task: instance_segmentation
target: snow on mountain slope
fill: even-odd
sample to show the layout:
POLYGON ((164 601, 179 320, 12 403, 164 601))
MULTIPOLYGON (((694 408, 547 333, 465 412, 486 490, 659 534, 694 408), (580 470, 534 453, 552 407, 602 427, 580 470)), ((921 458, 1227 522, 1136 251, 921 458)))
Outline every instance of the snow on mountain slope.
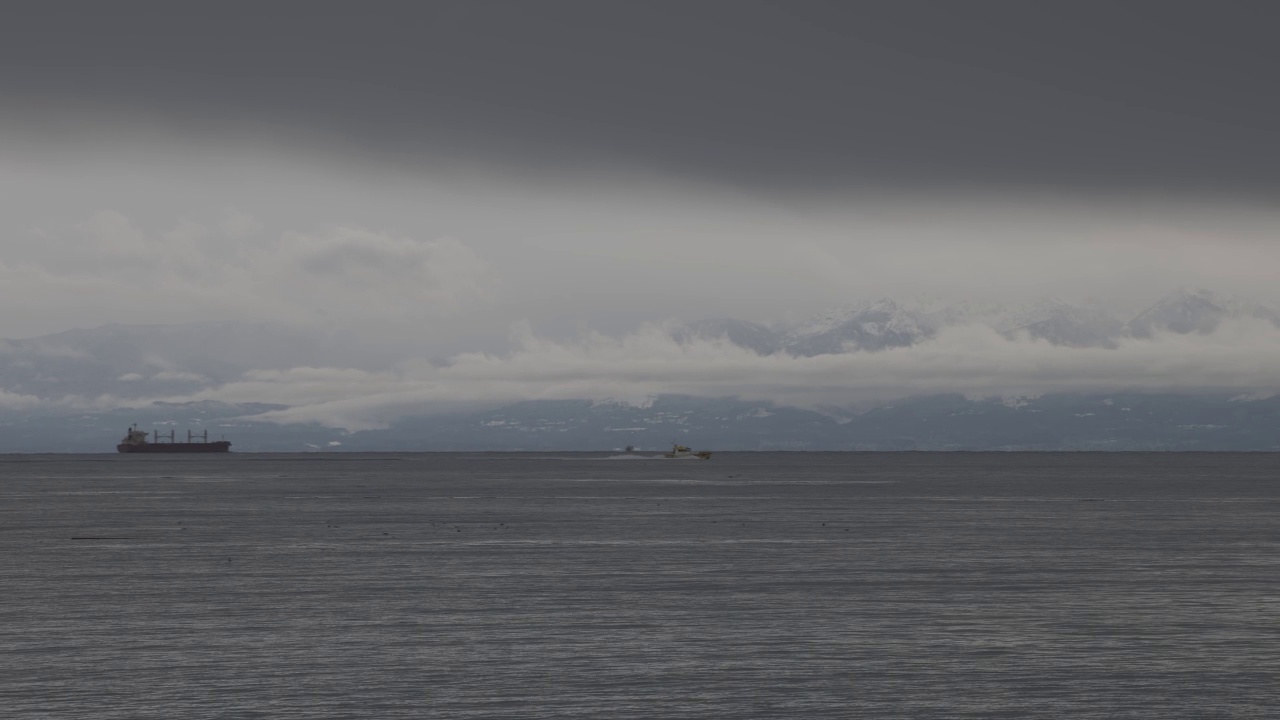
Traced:
POLYGON ((1162 298, 1156 303, 1129 321, 1126 327, 1128 334, 1134 337, 1145 338, 1163 330, 1183 334, 1195 332, 1204 333, 1212 332, 1222 320, 1231 314, 1226 302, 1214 293, 1203 290, 1192 292, 1180 289, 1162 298))
POLYGON ((791 354, 807 356, 845 352, 851 350, 875 351, 893 347, 903 347, 913 345, 935 333, 935 327, 919 313, 905 308, 886 297, 872 302, 828 310, 788 330, 784 337, 784 346, 791 354))
POLYGON ((1046 340, 1055 345, 1074 347, 1114 347, 1124 331, 1124 323, 1118 315, 1109 309, 1096 304, 1073 305, 1054 299, 1041 304, 1027 318, 1025 323, 1005 333, 1011 335, 1023 333, 1032 338, 1046 340))
POLYGON ((1179 289, 1169 294, 1128 322, 1126 328, 1128 335, 1139 338, 1146 338, 1161 330, 1182 334, 1212 332, 1224 319, 1238 317, 1253 317, 1267 320, 1280 327, 1280 314, 1274 309, 1253 301, 1227 297, 1207 290, 1188 291, 1184 289, 1179 289))
POLYGON ((761 354, 784 352, 801 357, 912 346, 930 338, 945 328, 964 325, 985 325, 1010 338, 1027 337, 1066 347, 1114 348, 1123 337, 1147 338, 1156 332, 1210 332, 1226 317, 1263 317, 1280 327, 1280 312, 1259 303, 1226 298, 1207 291, 1178 290, 1127 322, 1114 310, 1094 301, 1075 305, 1052 297, 1032 302, 1008 304, 972 301, 944 305, 932 300, 905 305, 888 298, 830 308, 799 323, 776 327, 729 319, 704 320, 684 326, 674 334, 677 339, 689 337, 727 337, 731 342, 761 354))

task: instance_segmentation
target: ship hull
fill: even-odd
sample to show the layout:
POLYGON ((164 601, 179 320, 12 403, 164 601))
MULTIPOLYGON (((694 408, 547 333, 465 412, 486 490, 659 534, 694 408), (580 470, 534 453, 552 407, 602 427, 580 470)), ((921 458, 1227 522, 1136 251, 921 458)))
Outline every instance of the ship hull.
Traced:
POLYGON ((117 452, 122 453, 172 454, 197 453, 223 453, 228 452, 231 444, 229 441, 217 441, 213 442, 187 443, 157 443, 135 444, 117 444, 117 452))

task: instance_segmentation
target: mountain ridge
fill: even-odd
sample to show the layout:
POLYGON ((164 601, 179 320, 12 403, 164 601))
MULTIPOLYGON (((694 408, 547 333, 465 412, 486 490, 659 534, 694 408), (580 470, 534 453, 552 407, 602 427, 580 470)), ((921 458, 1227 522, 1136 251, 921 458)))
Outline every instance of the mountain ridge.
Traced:
POLYGON ((952 394, 922 396, 886 403, 837 419, 818 412, 741 399, 660 396, 639 404, 564 400, 524 401, 490 409, 429 416, 405 416, 383 429, 352 432, 313 423, 280 426, 251 419, 266 406, 219 403, 162 403, 74 415, 0 412, 0 452, 111 452, 126 428, 135 423, 143 430, 209 431, 209 437, 232 441, 232 452, 404 451, 528 451, 621 451, 630 445, 642 453, 658 453, 674 442, 723 451, 1280 451, 1280 396, 1248 399, 1230 396, 1111 393, 974 399, 952 394))
POLYGON ((1073 304, 1054 297, 1023 304, 974 303, 960 302, 933 309, 915 308, 884 297, 869 301, 833 306, 799 322, 768 325, 724 318, 690 322, 672 331, 675 339, 720 337, 762 355, 783 352, 802 357, 856 351, 875 351, 910 346, 929 339, 945 328, 964 325, 982 325, 1012 339, 1021 335, 1067 347, 1114 348, 1124 338, 1146 339, 1161 331, 1183 334, 1212 332, 1225 318, 1246 317, 1265 319, 1280 328, 1280 311, 1255 301, 1230 299, 1207 290, 1188 291, 1179 287, 1127 320, 1114 310, 1095 301, 1073 304))
MULTIPOLYGON (((330 424, 373 428, 369 448, 413 448, 417 433, 454 439, 433 449, 525 448, 527 437, 562 437, 566 448, 601 449, 619 428, 660 428, 664 444, 684 428, 660 392, 609 385, 611 371, 585 370, 605 374, 584 387, 583 407, 596 407, 579 422, 565 419, 580 412, 578 401, 538 400, 496 403, 523 414, 519 424, 497 415, 484 416, 484 425, 469 424, 465 401, 400 401, 400 389, 449 383, 449 376, 400 374, 386 357, 364 364, 365 347, 350 348, 350 338, 318 331, 261 324, 195 323, 155 326, 116 324, 0 343, 0 416, 7 424, 9 451, 48 446, 41 433, 105 422, 111 436, 136 420, 207 422, 216 417, 229 428, 252 428, 264 448, 298 449, 297 437, 321 448, 350 440, 342 429, 311 423, 271 424, 264 418, 325 418, 330 424), (311 411, 328 403, 360 402, 371 392, 398 406, 376 422, 363 424, 353 415, 311 411), (209 404, 212 397, 266 400, 256 389, 278 381, 296 382, 273 396, 293 404, 209 404), (611 422, 609 412, 630 418, 612 430, 592 429, 592 422, 611 422), (427 410, 437 410, 446 421, 427 418, 427 410), (610 395, 642 400, 608 401, 610 395)), ((700 435, 724 447, 822 449, 1067 448, 1067 439, 1083 431, 1080 447, 1107 447, 1109 432, 1117 448, 1270 448, 1268 415, 1254 431, 1221 419, 1244 405, 1193 399, 1205 394, 1193 386, 1177 392, 1164 385, 1149 394, 1183 417, 1180 427, 1165 427, 1156 417, 1139 432, 1120 420, 1101 430, 1067 412, 1045 426, 1034 412, 1043 401, 1020 395, 1008 403, 1023 412, 1014 423, 996 405, 976 415, 970 403, 939 413, 938 389, 893 401, 859 401, 857 408, 824 399, 821 388, 802 408, 707 396, 684 400, 700 435), (904 428, 896 440, 865 424, 869 417, 904 428), (1039 441, 1027 436, 1026 429, 1043 425, 1039 441), (957 416, 983 427, 963 427, 957 416)), ((1211 332, 1229 318, 1263 319, 1280 327, 1280 313, 1260 303, 1180 288, 1126 319, 1099 303, 1072 304, 1056 298, 1016 305, 969 303, 930 308, 882 298, 839 306, 796 323, 770 325, 729 318, 699 320, 659 330, 681 345, 709 339, 728 342, 779 362, 713 364, 701 377, 713 382, 727 370, 805 379, 810 371, 828 368, 819 382, 856 386, 865 379, 830 372, 841 365, 806 361, 826 354, 901 351, 961 325, 982 325, 1012 340, 1029 339, 1055 346, 1112 350, 1167 333, 1192 335, 1211 332)), ((664 364, 687 356, 662 348, 661 361, 638 370, 641 377, 663 379, 664 364)), ((1232 394, 1271 403, 1271 388, 1249 386, 1232 394)), ((554 346, 553 362, 563 363, 573 346, 554 346)), ((557 383, 578 371, 571 365, 555 374, 557 383)), ((923 367, 945 369, 946 357, 923 367)), ((625 363, 625 350, 609 361, 625 363)), ((486 355, 489 365, 506 360, 486 355)))

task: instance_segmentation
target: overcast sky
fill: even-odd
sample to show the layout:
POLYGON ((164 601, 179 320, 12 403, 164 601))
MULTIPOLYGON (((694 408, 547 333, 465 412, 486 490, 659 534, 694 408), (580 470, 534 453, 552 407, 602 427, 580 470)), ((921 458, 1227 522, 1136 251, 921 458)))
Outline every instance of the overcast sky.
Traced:
POLYGON ((55 112, 88 113, 91 124, 105 111, 151 115, 185 136, 205 135, 216 146, 252 139, 223 136, 244 121, 244 132, 315 133, 315 142, 349 145, 376 160, 429 169, 435 161, 492 164, 572 176, 585 169, 648 170, 680 178, 797 194, 839 193, 852 186, 913 190, 972 188, 1074 190, 1088 193, 1169 191, 1264 198, 1277 188, 1277 172, 1274 9, 1267 3, 1091 2, 660 2, 338 2, 215 3, 35 3, 9 8, 0 39, 2 88, 21 113, 43 125, 55 112))
POLYGON ((1095 297, 1134 312, 1179 284, 1280 300, 1273 281, 1280 267, 1280 96, 1273 91, 1280 61, 1273 4, 1141 2, 509 2, 456 2, 9 3, 0 30, 0 302, 0 337, 21 337, 107 323, 258 319, 418 331, 444 353, 498 348, 517 322, 564 341, 593 329, 621 335, 648 321, 728 316, 767 322, 803 316, 834 304, 881 296, 1024 300, 1051 293, 1072 301, 1095 297))

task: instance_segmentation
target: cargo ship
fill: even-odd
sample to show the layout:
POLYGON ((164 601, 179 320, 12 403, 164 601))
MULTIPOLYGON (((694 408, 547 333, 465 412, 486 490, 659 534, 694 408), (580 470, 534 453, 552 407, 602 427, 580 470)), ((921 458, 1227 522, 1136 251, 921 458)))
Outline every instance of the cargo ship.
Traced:
POLYGON ((148 440, 148 432, 137 430, 136 425, 128 430, 126 436, 117 447, 118 453, 224 453, 229 451, 231 443, 224 440, 209 442, 207 430, 198 435, 189 430, 186 443, 176 443, 174 431, 170 431, 166 436, 157 431, 153 432, 154 442, 148 440))

